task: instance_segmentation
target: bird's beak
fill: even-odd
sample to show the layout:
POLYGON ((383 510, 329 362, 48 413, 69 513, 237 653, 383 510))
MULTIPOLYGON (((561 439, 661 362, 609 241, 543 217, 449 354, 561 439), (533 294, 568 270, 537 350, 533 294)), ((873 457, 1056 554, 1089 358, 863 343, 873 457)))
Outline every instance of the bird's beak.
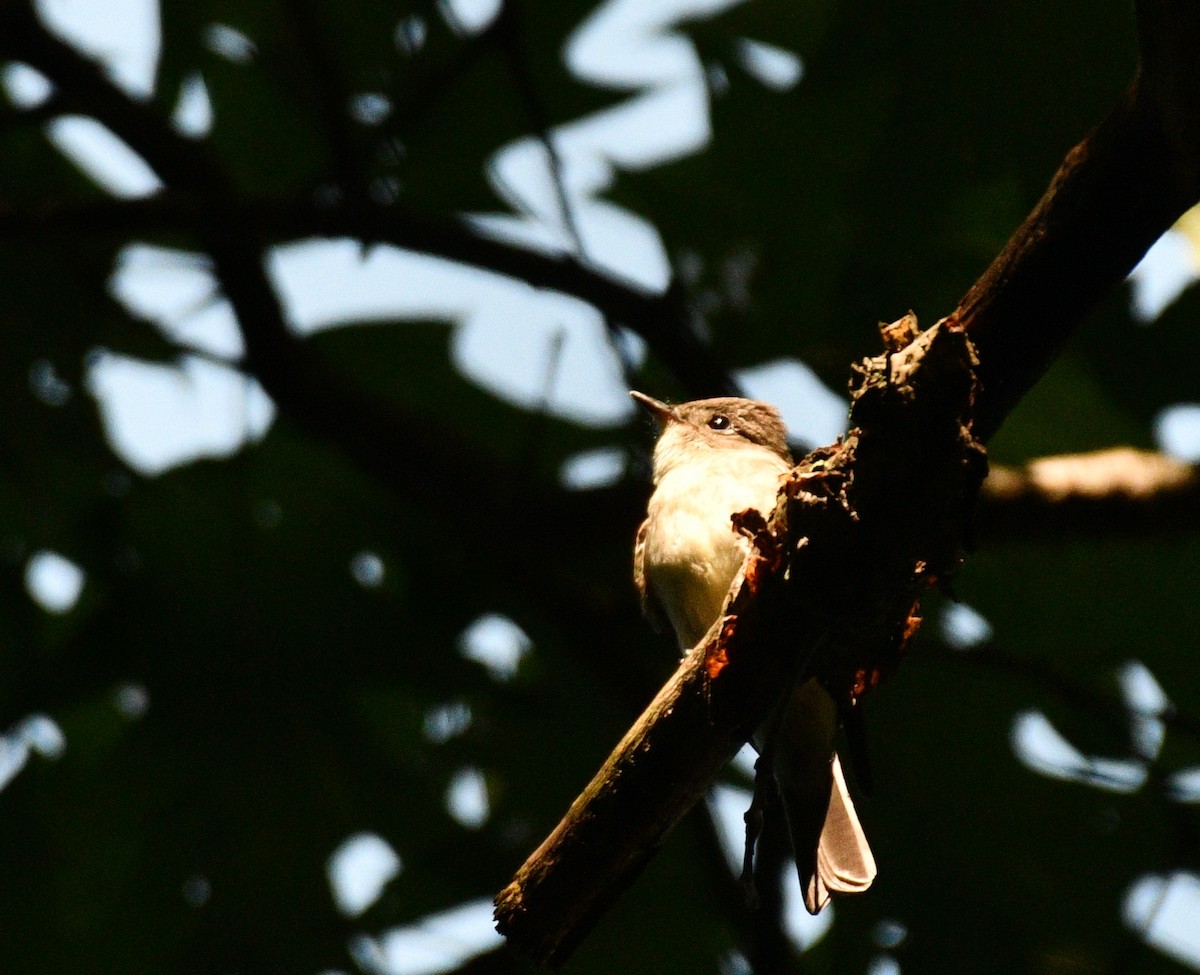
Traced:
POLYGON ((630 391, 630 396, 652 415, 662 429, 671 421, 677 418, 676 409, 660 401, 638 391, 630 391))

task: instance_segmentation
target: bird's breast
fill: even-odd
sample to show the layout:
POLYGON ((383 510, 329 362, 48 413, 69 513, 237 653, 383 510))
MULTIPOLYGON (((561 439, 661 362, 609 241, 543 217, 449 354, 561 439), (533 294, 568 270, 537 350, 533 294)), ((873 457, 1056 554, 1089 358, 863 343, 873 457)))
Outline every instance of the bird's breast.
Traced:
POLYGON ((768 515, 774 506, 782 475, 789 469, 784 461, 768 451, 729 451, 737 456, 707 458, 701 463, 678 465, 661 478, 649 503, 649 524, 645 541, 644 567, 649 587, 663 608, 676 633, 682 651, 691 648, 705 633, 719 614, 730 585, 745 559, 749 543, 733 529, 730 515, 752 507, 768 515))

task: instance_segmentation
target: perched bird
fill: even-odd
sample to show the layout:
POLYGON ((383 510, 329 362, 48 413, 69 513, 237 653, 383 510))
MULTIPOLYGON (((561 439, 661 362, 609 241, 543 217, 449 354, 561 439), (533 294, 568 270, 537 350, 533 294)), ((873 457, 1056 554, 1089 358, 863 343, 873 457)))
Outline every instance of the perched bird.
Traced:
MULTIPOLYGON (((720 613, 729 590, 748 553, 748 541, 734 530, 730 515, 752 508, 769 517, 784 477, 793 466, 780 413, 767 403, 731 397, 702 400, 670 406, 636 391, 630 393, 658 422, 660 429, 653 456, 653 490, 646 518, 636 534, 633 575, 647 616, 653 621, 667 620, 684 655, 703 638, 720 613)), ((875 862, 854 808, 833 743, 838 713, 831 696, 812 678, 792 691, 775 732, 773 766, 789 827, 805 904, 816 915, 834 893, 860 892, 869 887, 876 874, 875 862)), ((763 748, 761 728, 754 745, 763 748)))

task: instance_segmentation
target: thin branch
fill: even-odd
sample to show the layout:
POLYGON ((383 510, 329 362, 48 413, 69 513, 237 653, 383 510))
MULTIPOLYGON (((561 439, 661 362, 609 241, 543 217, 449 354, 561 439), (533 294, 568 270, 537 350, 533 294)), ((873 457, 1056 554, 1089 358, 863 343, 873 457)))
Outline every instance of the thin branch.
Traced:
POLYGON ((315 108, 325 135, 325 143, 330 150, 333 176, 346 199, 365 202, 364 162, 361 149, 363 141, 351 123, 347 92, 310 0, 285 0, 285 6, 295 26, 303 56, 303 64, 308 67, 315 108))
POLYGON ((72 233, 139 234, 189 232, 200 236, 215 223, 251 230, 267 243, 315 236, 350 237, 369 243, 382 242, 444 258, 522 281, 532 286, 576 296, 641 335, 670 368, 689 395, 699 397, 737 392, 735 382, 681 314, 679 303, 673 295, 652 293, 629 281, 621 281, 579 263, 573 256, 542 253, 477 232, 464 220, 435 217, 395 207, 390 208, 244 202, 225 194, 214 200, 191 189, 186 181, 172 181, 167 192, 148 199, 17 210, 0 210, 0 238, 15 239, 39 234, 72 233))
MULTIPOLYGON (((496 24, 500 45, 521 102, 545 153, 564 231, 573 244, 574 252, 580 263, 585 266, 591 266, 575 206, 567 188, 564 160, 555 143, 548 113, 540 91, 535 81, 523 48, 521 22, 517 0, 504 0, 496 24)), ((634 387, 635 367, 622 341, 616 324, 610 315, 604 314, 604 322, 610 345, 620 362, 625 386, 634 387)))
POLYGON ((534 79, 523 49, 521 22, 516 0, 503 0, 495 25, 505 60, 528 119, 545 151, 564 232, 572 240, 577 256, 587 259, 575 209, 566 187, 564 162, 554 142, 549 115, 538 87, 534 79))
POLYGON ((981 492, 976 521, 979 537, 1024 539, 1039 537, 1170 534, 1200 529, 1200 468, 1154 452, 1123 447, 1082 454, 1039 458, 1019 468, 993 466, 981 492))

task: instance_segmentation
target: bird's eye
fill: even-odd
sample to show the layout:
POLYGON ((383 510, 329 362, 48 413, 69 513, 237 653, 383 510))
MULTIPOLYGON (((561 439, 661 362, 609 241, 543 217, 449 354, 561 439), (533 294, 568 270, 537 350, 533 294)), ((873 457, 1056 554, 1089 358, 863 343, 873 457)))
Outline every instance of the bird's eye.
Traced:
POLYGON ((730 420, 725 415, 717 414, 711 417, 708 422, 708 426, 715 430, 724 430, 729 428, 730 424, 730 420))

